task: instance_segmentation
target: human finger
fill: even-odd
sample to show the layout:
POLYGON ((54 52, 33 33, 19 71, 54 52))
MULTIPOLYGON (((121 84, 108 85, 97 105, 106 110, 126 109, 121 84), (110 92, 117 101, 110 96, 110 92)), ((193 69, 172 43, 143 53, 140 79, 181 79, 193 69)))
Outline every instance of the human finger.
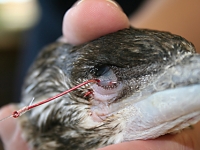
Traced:
POLYGON ((63 22, 63 33, 64 37, 68 43, 76 45, 92 40, 104 35, 129 27, 129 21, 127 17, 118 4, 111 0, 81 0, 76 3, 72 8, 67 11, 64 17, 63 22))

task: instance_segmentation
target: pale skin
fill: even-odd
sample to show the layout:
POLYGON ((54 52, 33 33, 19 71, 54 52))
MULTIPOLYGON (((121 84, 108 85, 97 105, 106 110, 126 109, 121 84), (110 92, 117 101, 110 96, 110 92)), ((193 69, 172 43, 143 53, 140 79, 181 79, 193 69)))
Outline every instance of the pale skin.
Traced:
MULTIPOLYGON (((63 35, 64 35, 61 39, 62 41, 70 43, 76 45, 92 40, 101 36, 121 29, 128 28, 130 24, 139 27, 151 28, 154 27, 154 29, 162 29, 162 25, 158 23, 157 25, 155 22, 157 19, 159 23, 163 18, 163 14, 168 15, 170 14, 165 14, 167 9, 166 7, 172 8, 172 4, 177 6, 177 7, 173 7, 178 9, 179 4, 178 6, 177 2, 172 2, 174 0, 167 0, 171 2, 164 1, 157 4, 152 5, 148 4, 149 8, 145 11, 137 13, 139 14, 131 17, 131 23, 127 16, 122 12, 121 8, 112 2, 104 0, 84 0, 75 4, 66 14, 63 21, 63 35), (156 10, 160 12, 159 14, 155 13, 156 10), (151 17, 152 19, 147 18, 151 17)), ((153 140, 141 141, 143 140, 136 141, 126 142, 102 148, 102 150, 113 150, 111 149, 120 150, 129 150, 133 149, 142 150, 170 150, 196 150, 200 149, 200 122, 190 128, 186 129, 177 134, 171 135, 166 135, 153 140)), ((11 118, 0 123, 0 135, 3 142, 5 146, 5 150, 14 150, 18 149, 23 150, 28 150, 28 145, 23 139, 21 135, 21 130, 18 123, 17 119, 11 118)), ((0 119, 10 115, 16 108, 11 104, 3 107, 0 111, 0 119)), ((194 24, 199 19, 192 18, 194 19, 192 23, 190 21, 190 25, 194 24)), ((200 34, 193 36, 195 43, 195 38, 199 38, 200 34)), ((169 19, 169 21, 165 23, 169 23, 169 28, 171 23, 169 19)), ((200 30, 198 27, 196 32, 197 34, 200 30)), ((196 7, 190 10, 195 10, 196 7)), ((169 29, 168 31, 174 31, 169 29)))

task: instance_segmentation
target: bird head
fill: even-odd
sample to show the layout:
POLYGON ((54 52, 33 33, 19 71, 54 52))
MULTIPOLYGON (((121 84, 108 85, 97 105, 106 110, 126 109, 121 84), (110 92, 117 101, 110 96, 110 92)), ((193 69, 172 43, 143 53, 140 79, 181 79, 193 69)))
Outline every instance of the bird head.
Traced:
POLYGON ((77 46, 72 46, 68 44, 58 43, 49 46, 42 51, 30 69, 24 85, 23 98, 25 103, 33 97, 38 101, 47 98, 90 79, 98 79, 98 83, 90 83, 54 101, 39 107, 30 112, 29 116, 31 124, 37 131, 35 137, 40 137, 41 141, 35 143, 47 146, 44 143, 55 145, 60 148, 80 148, 85 145, 89 149, 130 140, 155 138, 161 135, 178 131, 198 122, 200 118, 200 55, 196 53, 193 45, 182 37, 165 32, 141 29, 129 28, 102 37, 93 41, 77 46))

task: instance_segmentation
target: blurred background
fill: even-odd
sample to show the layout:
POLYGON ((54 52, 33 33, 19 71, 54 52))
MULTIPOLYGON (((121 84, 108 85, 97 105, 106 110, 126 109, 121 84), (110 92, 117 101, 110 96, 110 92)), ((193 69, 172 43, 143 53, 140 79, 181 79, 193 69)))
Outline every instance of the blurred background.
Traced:
POLYGON ((20 102, 20 96, 23 80, 26 74, 27 70, 41 49, 48 44, 53 42, 62 35, 62 20, 65 13, 73 4, 76 0, 51 0, 47 1, 39 0, 0 0, 0 107, 8 103, 13 102, 20 102))
MULTIPOLYGON (((20 52, 22 49, 24 41, 24 33, 28 31, 30 29, 35 25, 36 25, 39 19, 40 13, 41 12, 39 8, 39 6, 36 0, 0 0, 0 107, 6 104, 14 101, 15 91, 16 83, 17 69, 19 65, 19 62, 20 52)), ((1 142, 0 143, 0 150, 3 150, 1 142)))
POLYGON ((14 97, 14 84, 16 83, 15 78, 17 70, 16 71, 19 61, 19 55, 21 50, 23 46, 24 34, 27 31, 37 23, 39 19, 40 14, 40 10, 37 1, 33 0, 0 0, 0 106, 4 105, 12 101, 13 101, 14 97))

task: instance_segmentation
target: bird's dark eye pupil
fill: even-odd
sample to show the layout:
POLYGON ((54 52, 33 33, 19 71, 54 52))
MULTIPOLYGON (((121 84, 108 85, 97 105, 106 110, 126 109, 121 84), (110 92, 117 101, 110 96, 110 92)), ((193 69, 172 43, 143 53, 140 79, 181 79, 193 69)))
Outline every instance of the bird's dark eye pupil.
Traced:
POLYGON ((109 71, 110 69, 110 67, 108 66, 102 65, 104 66, 101 66, 95 67, 93 71, 92 71, 95 76, 98 77, 103 75, 109 71))

